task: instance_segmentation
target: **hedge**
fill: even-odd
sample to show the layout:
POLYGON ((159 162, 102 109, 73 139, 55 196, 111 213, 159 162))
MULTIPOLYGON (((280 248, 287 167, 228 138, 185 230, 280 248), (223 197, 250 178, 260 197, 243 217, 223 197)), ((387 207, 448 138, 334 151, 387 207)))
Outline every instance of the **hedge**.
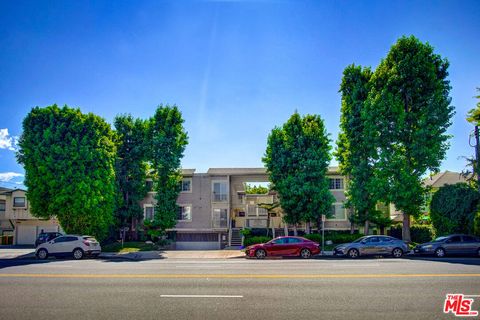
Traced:
MULTIPOLYGON (((412 225, 410 228, 411 237, 411 241, 418 243, 423 243, 431 241, 435 236, 434 230, 431 226, 427 225, 412 225)), ((390 237, 391 236, 402 240, 402 225, 392 226, 389 232, 390 237)))
POLYGON ((247 247, 251 245, 263 243, 265 243, 271 240, 272 239, 271 237, 261 236, 255 236, 251 237, 245 237, 244 242, 244 246, 247 247))
MULTIPOLYGON (((325 234, 325 241, 333 241, 331 242, 335 244, 348 243, 354 241, 359 238, 363 236, 362 234, 338 233, 328 233, 330 234, 325 234)), ((314 241, 318 243, 321 243, 322 239, 322 235, 317 233, 313 234, 308 234, 304 236, 306 238, 310 240, 314 241)))

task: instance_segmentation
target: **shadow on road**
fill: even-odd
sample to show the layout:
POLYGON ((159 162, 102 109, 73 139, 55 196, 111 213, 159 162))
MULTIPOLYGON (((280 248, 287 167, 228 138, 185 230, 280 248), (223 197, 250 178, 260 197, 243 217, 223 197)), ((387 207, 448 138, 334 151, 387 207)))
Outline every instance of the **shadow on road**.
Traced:
POLYGON ((466 256, 453 256, 440 258, 427 256, 405 256, 404 259, 414 260, 421 261, 426 261, 440 263, 460 264, 467 265, 476 265, 480 266, 480 258, 478 257, 466 256))

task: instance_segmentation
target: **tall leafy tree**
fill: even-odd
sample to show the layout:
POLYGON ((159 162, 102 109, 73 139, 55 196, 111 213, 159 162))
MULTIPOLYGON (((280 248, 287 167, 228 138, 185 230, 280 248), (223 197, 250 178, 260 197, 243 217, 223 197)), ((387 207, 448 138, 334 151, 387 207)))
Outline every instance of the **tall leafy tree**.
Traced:
POLYGON ((156 202, 154 220, 145 222, 147 227, 151 230, 151 234, 155 236, 162 235, 166 229, 173 228, 176 224, 178 208, 176 203, 180 190, 181 175, 180 168, 180 163, 186 146, 188 142, 188 137, 183 125, 184 121, 182 115, 177 106, 161 105, 157 109, 154 116, 150 120, 148 125, 149 157, 152 167, 152 172, 156 202))
POLYGON ((45 108, 34 107, 23 121, 23 132, 19 142, 18 161, 25 167, 25 183, 27 187, 31 213, 36 217, 45 218, 57 217, 62 227, 67 233, 90 234, 102 239, 106 236, 113 219, 115 191, 115 152, 114 133, 111 129, 110 125, 101 118, 91 113, 82 114, 80 110, 67 107, 59 108, 56 104, 45 108))
POLYGON ((439 189, 433 196, 430 205, 430 215, 432 223, 436 231, 437 235, 444 235, 454 233, 474 233, 474 225, 475 217, 478 213, 478 206, 480 202, 480 194, 472 187, 464 183, 458 183, 453 185, 447 185, 439 189))
POLYGON ((353 207, 353 212, 354 216, 349 219, 353 223, 365 223, 365 234, 368 234, 369 224, 370 221, 377 218, 378 213, 375 209, 377 201, 375 182, 373 178, 373 164, 369 160, 374 150, 365 137, 365 129, 362 114, 365 108, 365 102, 368 96, 370 84, 369 83, 372 76, 371 68, 363 68, 360 66, 351 65, 344 69, 340 90, 342 97, 340 128, 340 133, 337 142, 337 148, 334 154, 339 163, 342 174, 347 177, 347 201, 346 205, 353 207))
POLYGON ((130 227, 134 237, 136 237, 136 224, 143 214, 143 210, 138 203, 145 197, 147 191, 145 182, 147 173, 146 152, 146 122, 140 119, 135 119, 130 115, 118 115, 114 121, 117 137, 117 154, 115 167, 116 173, 117 198, 115 214, 117 227, 130 227))
POLYGON ((279 196, 281 206, 285 214, 284 219, 287 223, 294 224, 304 221, 308 222, 317 221, 320 230, 321 214, 331 215, 331 207, 335 200, 329 189, 329 184, 326 175, 331 157, 330 152, 331 148, 329 139, 322 119, 317 115, 308 115, 301 117, 296 111, 282 127, 275 127, 268 137, 266 153, 263 159, 271 181, 279 196))
POLYGON ((382 60, 371 79, 371 87, 362 117, 365 121, 365 136, 368 142, 375 146, 375 153, 370 160, 375 166, 374 173, 378 188, 384 201, 394 203, 396 207, 404 213, 403 230, 403 239, 410 242, 410 215, 419 216, 425 191, 422 185, 422 177, 428 171, 438 171, 441 162, 444 158, 449 145, 446 131, 450 125, 454 110, 449 96, 450 86, 447 78, 449 62, 434 52, 433 47, 412 36, 400 38, 390 50, 386 58, 382 60))
MULTIPOLYGON (((474 143, 475 147, 475 157, 464 157, 467 161, 467 169, 461 173, 480 191, 480 176, 479 172, 480 166, 480 132, 479 125, 480 127, 480 95, 478 95, 475 97, 479 100, 477 103, 476 108, 470 109, 467 116, 467 120, 475 126, 474 133, 472 137, 471 135, 471 140, 475 139, 474 143)), ((476 89, 480 93, 480 87, 476 89)))

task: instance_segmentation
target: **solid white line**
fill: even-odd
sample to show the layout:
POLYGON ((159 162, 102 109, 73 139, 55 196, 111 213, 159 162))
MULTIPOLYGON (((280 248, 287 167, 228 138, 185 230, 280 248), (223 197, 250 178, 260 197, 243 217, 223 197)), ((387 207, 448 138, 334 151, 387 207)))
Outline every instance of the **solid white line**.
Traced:
POLYGON ((243 295, 162 295, 159 297, 166 298, 243 298, 243 295))

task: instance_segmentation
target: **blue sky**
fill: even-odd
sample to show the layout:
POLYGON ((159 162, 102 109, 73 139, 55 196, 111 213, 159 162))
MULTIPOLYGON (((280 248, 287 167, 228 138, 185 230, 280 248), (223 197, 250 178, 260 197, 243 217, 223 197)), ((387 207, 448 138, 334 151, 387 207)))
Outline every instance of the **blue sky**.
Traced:
POLYGON ((131 113, 134 117, 149 118, 159 103, 177 104, 181 108, 190 139, 182 165, 202 172, 211 167, 261 167, 268 133, 274 126, 283 124, 293 112, 321 114, 333 141, 337 138, 340 116, 340 96, 338 91, 343 69, 353 63, 375 68, 399 36, 412 34, 434 46, 437 53, 449 59, 452 103, 457 109, 450 132, 453 136, 447 158, 442 165, 443 170, 462 171, 466 162, 458 157, 474 154, 467 141, 472 128, 465 120, 466 111, 475 106, 475 88, 480 86, 480 1, 472 1, 149 1, 0 1, 0 181, 1 185, 12 187, 21 184, 23 169, 16 163, 13 149, 15 137, 20 135, 22 120, 32 107, 56 104, 78 107, 84 112, 93 112, 111 122, 118 113, 131 113))

